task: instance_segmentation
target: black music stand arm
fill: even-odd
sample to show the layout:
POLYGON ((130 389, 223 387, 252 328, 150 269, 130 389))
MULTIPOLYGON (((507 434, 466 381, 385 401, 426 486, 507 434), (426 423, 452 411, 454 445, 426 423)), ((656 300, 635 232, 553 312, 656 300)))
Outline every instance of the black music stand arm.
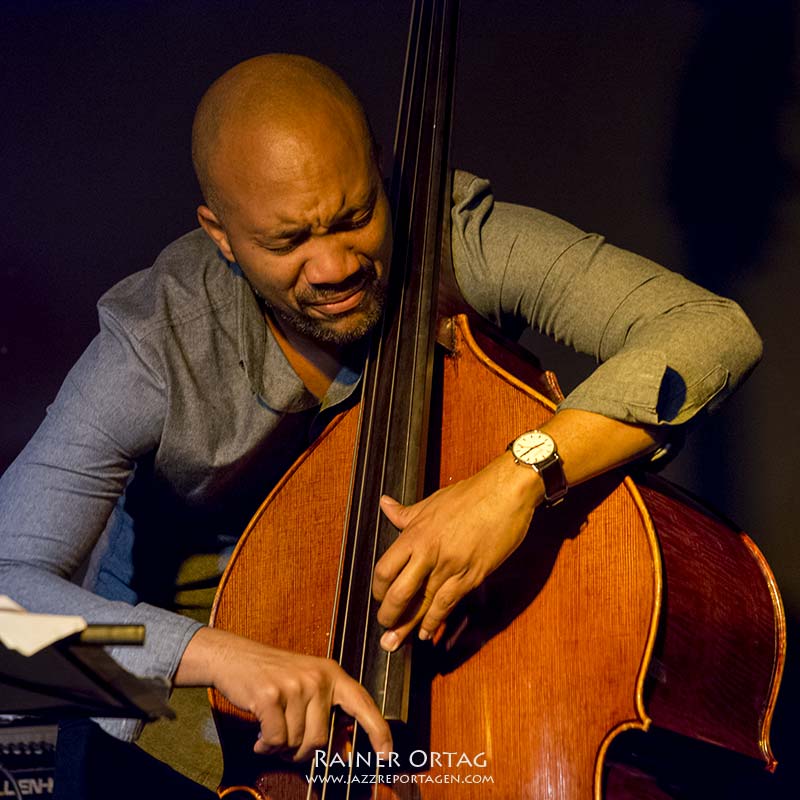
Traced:
POLYGON ((102 645, 142 645, 144 640, 144 626, 91 625, 81 633, 66 638, 28 657, 0 645, 0 714, 37 716, 55 720, 78 717, 112 717, 140 719, 149 721, 162 717, 174 718, 174 713, 167 703, 169 687, 165 682, 155 679, 140 678, 127 671, 102 649, 102 645))

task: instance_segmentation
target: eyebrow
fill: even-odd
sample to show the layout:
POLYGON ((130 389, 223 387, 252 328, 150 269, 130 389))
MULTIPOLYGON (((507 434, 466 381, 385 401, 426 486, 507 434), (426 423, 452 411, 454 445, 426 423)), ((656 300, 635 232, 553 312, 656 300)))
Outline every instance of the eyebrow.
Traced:
MULTIPOLYGON (((308 237, 311 229, 309 225, 285 227, 268 232, 257 233, 254 238, 259 242, 274 242, 279 241, 296 242, 308 237)), ((379 186, 376 182, 372 187, 366 201, 362 204, 351 206, 339 213, 327 228, 336 230, 337 226, 352 220, 360 212, 374 209, 378 196, 379 186)))

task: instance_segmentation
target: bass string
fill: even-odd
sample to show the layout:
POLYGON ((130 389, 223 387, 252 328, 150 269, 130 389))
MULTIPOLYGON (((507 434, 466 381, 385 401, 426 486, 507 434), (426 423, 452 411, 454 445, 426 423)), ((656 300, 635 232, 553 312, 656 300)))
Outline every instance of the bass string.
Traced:
MULTIPOLYGON (((409 208, 416 208, 420 185, 427 177, 429 194, 432 188, 430 174, 422 176, 420 166, 425 130, 419 123, 414 131, 410 131, 412 116, 407 113, 405 123, 405 134, 402 138, 401 175, 406 175, 409 143, 413 151, 411 190, 409 194, 409 208)), ((415 74, 420 60, 420 50, 424 50, 426 70, 424 80, 420 81, 416 74, 412 77, 408 106, 413 109, 415 94, 421 85, 420 118, 424 113, 425 93, 431 90, 431 74, 438 65, 434 63, 435 26, 431 24, 428 30, 428 39, 421 42, 421 36, 417 36, 415 58, 415 74)), ((428 357, 427 347, 421 347, 420 325, 430 324, 425 314, 417 312, 412 351, 412 381, 417 380, 419 359, 428 357)), ((406 379, 406 375, 399 375, 399 352, 404 337, 397 336, 392 353, 389 410, 390 416, 396 390, 406 379)), ((405 446, 402 473, 402 486, 408 485, 409 469, 417 473, 418 465, 410 463, 408 455, 411 438, 415 435, 410 413, 406 422, 405 446)), ((361 659, 361 675, 369 656, 367 630, 373 599, 368 597, 368 613, 363 621, 364 631, 361 659)), ((389 459, 389 430, 387 426, 381 461, 381 486, 383 490, 389 459)), ((375 507, 375 521, 373 527, 373 548, 370 570, 371 575, 376 565, 380 511, 375 507)), ((408 282, 403 280, 397 309, 398 319, 403 319, 408 300, 406 287, 408 282)), ((414 309, 419 309, 425 297, 425 280, 420 280, 416 295, 411 301, 414 309)), ((349 799, 353 784, 351 779, 357 762, 354 758, 348 761, 348 777, 345 796, 349 799)), ((412 263, 413 249, 407 247, 403 266, 405 275, 411 268, 424 266, 412 263)), ((427 242, 431 233, 431 217, 425 213, 421 242, 427 242)), ((379 653, 385 658, 383 699, 386 697, 386 683, 389 673, 389 663, 394 655, 389 653, 379 653)), ((410 241, 415 219, 410 213, 406 221, 405 242, 410 241)), ((373 773, 375 781, 378 786, 381 767, 376 759, 373 773)), ((358 752, 355 746, 359 728, 358 723, 354 723, 353 738, 353 751, 358 752)), ((417 388, 412 382, 412 387, 403 387, 404 391, 413 393, 417 388)), ((439 44, 440 53, 444 32, 442 28, 439 44)), ((431 269, 431 265, 424 264, 425 269, 431 269)), ((434 313, 433 309, 428 309, 427 313, 434 313)), ((382 702, 381 711, 386 709, 382 702)), ((400 498, 404 503, 408 498, 400 498)))
MULTIPOLYGON (((410 135, 411 114, 406 114, 404 135, 400 133, 401 120, 398 120, 398 128, 395 144, 395 157, 400 159, 399 175, 406 176, 409 142, 415 138, 410 135), (402 153, 397 152, 402 146, 402 153)), ((416 129, 416 144, 413 162, 413 177, 411 182, 410 201, 410 208, 415 207, 421 175, 419 165, 424 133, 422 126, 418 125, 416 129)), ((402 337, 398 336, 395 340, 391 358, 391 377, 388 390, 390 395, 388 406, 391 418, 395 390, 404 376, 399 376, 399 350, 402 343, 402 337)), ((365 366, 365 385, 367 369, 371 369, 377 375, 378 371, 377 366, 386 355, 383 351, 383 336, 378 341, 376 355, 369 354, 365 366)), ((389 455, 389 429, 387 426, 383 443, 381 463, 381 494, 384 488, 389 455)), ((336 708, 332 715, 332 723, 326 751, 327 755, 325 771, 325 778, 329 775, 333 749, 335 745, 335 724, 336 708)), ((423 84, 423 93, 430 84, 430 68, 434 38, 434 26, 430 25, 425 50, 427 57, 428 73, 423 84)), ((417 315, 416 327, 412 352, 412 375, 416 376, 420 355, 419 338, 420 315, 417 315)), ((365 664, 368 656, 366 628, 368 627, 372 601, 371 594, 368 600, 368 613, 363 621, 364 631, 361 659, 361 676, 363 676, 365 664)), ((377 506, 374 510, 373 541, 373 549, 370 567, 372 572, 376 564, 378 539, 377 533, 380 522, 380 512, 377 506)), ((401 97, 401 106, 405 98, 409 108, 413 108, 417 89, 420 83, 414 74, 408 88, 405 80, 403 84, 403 96, 410 87, 410 96, 401 97)), ((407 303, 406 281, 401 281, 396 312, 401 320, 407 303)), ((350 798, 353 772, 357 760, 353 758, 347 760, 347 776, 345 797, 350 798)), ((364 498, 364 481, 363 477, 358 490, 358 517, 360 518, 365 504, 369 506, 371 498, 364 498)), ((405 241, 410 241, 411 231, 414 221, 413 215, 409 214, 406 222, 405 241)), ((414 6, 412 10, 412 30, 415 16, 418 28, 422 12, 418 8, 417 0, 414 0, 414 6)), ((425 215, 422 242, 427 241, 430 231, 430 219, 425 215)), ((414 73, 419 62, 420 38, 419 33, 416 38, 416 45, 414 57, 414 73)), ((352 591, 356 565, 351 565, 347 588, 348 594, 352 591)), ((414 268, 410 261, 412 254, 411 248, 406 248, 404 270, 414 268)), ((406 485, 410 465, 407 457, 403 464, 403 485, 406 485)), ((359 726, 355 720, 353 724, 352 745, 354 753, 359 726)), ((418 307, 422 298, 424 281, 421 281, 415 301, 418 307)), ((322 784, 321 797, 327 797, 329 783, 326 779, 322 784)), ((406 429, 406 444, 413 434, 409 420, 406 429)), ((374 774, 376 782, 380 774, 380 766, 376 760, 374 774)), ((386 653, 386 668, 383 675, 388 676, 388 664, 391 654, 386 653)), ((410 56, 412 31, 410 32, 406 60, 410 56)), ((374 404, 367 410, 370 420, 374 413, 374 404)), ((372 424, 367 424, 366 429, 370 436, 372 429, 372 424)), ((345 625, 349 621, 347 610, 344 615, 345 625)), ((356 529, 359 536, 362 526, 358 525, 356 529)), ((424 107, 424 95, 419 107, 424 107)), ((311 783, 309 783, 309 798, 311 795, 311 783)), ((398 227, 394 232, 397 239, 398 227)))

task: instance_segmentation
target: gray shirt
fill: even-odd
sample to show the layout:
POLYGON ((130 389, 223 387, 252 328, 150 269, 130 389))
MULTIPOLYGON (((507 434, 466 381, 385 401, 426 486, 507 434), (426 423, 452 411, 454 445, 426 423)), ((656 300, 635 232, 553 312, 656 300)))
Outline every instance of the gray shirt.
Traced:
MULTIPOLYGON (((184 648, 202 621, 175 612, 174 576, 188 554, 206 554, 217 570, 221 552, 231 545, 269 489, 349 397, 358 383, 358 362, 342 368, 321 405, 304 387, 266 327, 260 306, 236 265, 227 262, 199 229, 167 246, 151 268, 127 277, 99 301, 100 331, 68 375, 39 430, 0 481, 0 590, 31 610, 80 614, 93 622, 145 623, 147 646, 115 650, 115 658, 137 674, 172 679, 184 648), (94 549, 85 590, 69 580, 94 549)), ((568 396, 561 407, 591 410, 626 422, 680 424, 734 389, 760 357, 760 340, 740 308, 641 257, 629 254, 542 212, 495 202, 488 182, 458 172, 454 184, 452 243, 456 277, 466 299, 483 316, 512 331, 527 323, 604 363, 568 396)), ((129 735, 135 726, 120 722, 115 733, 129 735)))

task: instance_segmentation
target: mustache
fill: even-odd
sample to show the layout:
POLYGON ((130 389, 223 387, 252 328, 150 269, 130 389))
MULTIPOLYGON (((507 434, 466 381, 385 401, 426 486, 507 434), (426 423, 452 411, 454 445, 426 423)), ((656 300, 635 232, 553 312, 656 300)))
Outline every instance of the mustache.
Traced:
POLYGON ((374 264, 370 263, 362 266, 357 272, 350 274, 340 282, 328 284, 323 283, 315 284, 314 289, 303 293, 296 298, 300 304, 306 304, 323 303, 330 298, 340 296, 374 286, 379 280, 374 264))

